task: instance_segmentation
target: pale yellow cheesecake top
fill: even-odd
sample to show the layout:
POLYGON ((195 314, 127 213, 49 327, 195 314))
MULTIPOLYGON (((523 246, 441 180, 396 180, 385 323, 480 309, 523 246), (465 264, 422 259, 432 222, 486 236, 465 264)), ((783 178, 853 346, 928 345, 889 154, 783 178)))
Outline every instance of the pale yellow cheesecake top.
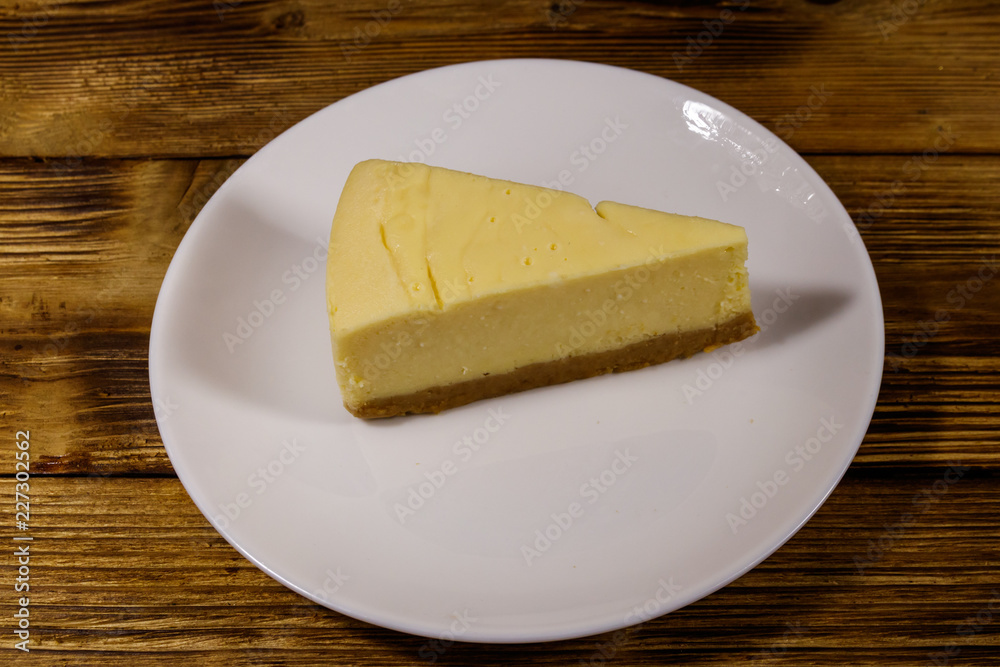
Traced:
MULTIPOLYGON (((334 337, 416 313, 442 313, 482 298, 547 285, 557 285, 585 277, 696 254, 709 249, 730 248, 741 271, 746 255, 747 236, 741 227, 701 218, 676 215, 605 201, 594 208, 583 198, 572 194, 419 164, 369 160, 356 165, 347 181, 334 220, 327 277, 328 301, 334 337)), ((744 270, 728 290, 734 298, 733 309, 748 308, 744 270)))

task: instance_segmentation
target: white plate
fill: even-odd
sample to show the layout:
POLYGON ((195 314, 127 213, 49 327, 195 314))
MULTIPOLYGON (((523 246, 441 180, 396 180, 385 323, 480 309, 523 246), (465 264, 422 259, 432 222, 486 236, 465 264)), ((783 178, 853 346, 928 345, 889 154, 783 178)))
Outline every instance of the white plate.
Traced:
POLYGON ((884 343, 881 304, 871 263, 849 217, 832 192, 799 156, 759 124, 718 100, 674 82, 624 69, 571 61, 508 60, 471 63, 422 72, 373 87, 324 109, 283 133, 240 168, 206 205, 183 240, 165 277, 155 311, 150 342, 150 380, 160 431, 176 472, 198 507, 231 544, 265 572, 306 597, 350 616, 410 633, 469 641, 514 642, 563 639, 621 628, 679 608, 725 585, 762 561, 800 528, 832 491, 851 461, 869 424, 880 382, 884 343), (371 157, 408 159, 537 185, 558 181, 594 202, 605 199, 734 222, 748 229, 753 306, 764 331, 745 344, 659 366, 479 402, 441 414, 365 423, 344 411, 335 381, 324 300, 324 271, 329 227, 343 183, 354 163, 371 157))

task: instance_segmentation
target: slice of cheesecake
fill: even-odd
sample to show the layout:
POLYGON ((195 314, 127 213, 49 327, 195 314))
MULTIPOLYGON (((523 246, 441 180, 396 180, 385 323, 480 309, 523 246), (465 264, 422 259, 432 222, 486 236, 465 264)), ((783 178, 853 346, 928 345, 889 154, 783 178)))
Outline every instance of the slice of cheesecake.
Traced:
POLYGON ((609 202, 592 205, 577 195, 418 164, 369 160, 356 165, 346 183, 333 221, 327 271, 327 298, 338 381, 347 410, 362 418, 439 411, 488 397, 656 364, 740 340, 758 331, 751 309, 746 267, 747 237, 743 228, 702 218, 670 214, 609 202))

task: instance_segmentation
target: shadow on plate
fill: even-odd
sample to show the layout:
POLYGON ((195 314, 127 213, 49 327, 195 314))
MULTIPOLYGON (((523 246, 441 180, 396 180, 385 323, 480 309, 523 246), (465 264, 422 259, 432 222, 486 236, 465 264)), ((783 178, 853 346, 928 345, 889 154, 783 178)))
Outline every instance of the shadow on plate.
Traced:
POLYGON ((848 306, 853 297, 850 292, 825 289, 760 286, 754 285, 752 295, 752 305, 754 314, 761 331, 753 338, 755 350, 785 343, 831 320, 848 306))

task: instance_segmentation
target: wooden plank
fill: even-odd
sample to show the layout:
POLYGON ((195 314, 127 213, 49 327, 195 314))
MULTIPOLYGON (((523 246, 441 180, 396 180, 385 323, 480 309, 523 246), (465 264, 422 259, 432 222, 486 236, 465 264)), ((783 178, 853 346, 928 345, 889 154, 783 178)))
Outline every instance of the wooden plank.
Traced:
MULTIPOLYGON (((931 655, 954 642, 967 664, 979 664, 1000 649, 1000 596, 995 575, 1000 538, 996 511, 999 473, 970 469, 948 477, 946 468, 884 471, 852 470, 817 515, 771 558, 726 588, 673 614, 649 621, 622 634, 612 633, 550 645, 488 646, 455 644, 439 655, 428 640, 370 626, 315 605, 273 581, 228 545, 198 512, 176 479, 33 477, 31 483, 32 521, 30 551, 31 656, 54 665, 63 655, 74 664, 165 664, 182 660, 204 664, 312 663, 367 665, 423 662, 431 654, 445 664, 576 664, 608 651, 625 664, 659 664, 668 659, 700 664, 741 664, 751 660, 829 663, 839 653, 859 651, 852 665, 878 659, 884 664, 925 664, 931 655), (993 616, 978 632, 959 632, 984 609, 993 616)), ((12 559, 0 561, 0 577, 9 582, 16 576, 12 559)), ((14 481, 0 478, 0 496, 12 498, 14 481)), ((0 614, 14 613, 11 595, 0 600, 0 614)), ((4 641, 0 654, 9 660, 15 650, 4 641)))
MULTIPOLYGON (((0 361, 0 393, 8 423, 17 429, 33 429, 40 435, 34 457, 39 470, 101 475, 114 471, 172 474, 155 425, 148 383, 147 351, 150 324, 159 286, 174 251, 198 209, 239 162, 156 161, 51 163, 15 160, 0 165, 0 263, 3 285, 0 295, 0 337, 5 345, 0 361)), ((2 459, 14 456, 4 448, 2 459)))
POLYGON ((716 96, 767 125, 801 151, 813 153, 916 152, 931 146, 942 129, 955 137, 953 152, 979 153, 1000 151, 995 101, 1000 90, 1000 16, 989 0, 849 3, 807 3, 788 0, 749 3, 744 0, 701 6, 678 3, 513 0, 506 3, 390 0, 177 2, 142 0, 115 5, 75 0, 10 4, 0 16, 0 156, 195 157, 249 155, 291 124, 346 96, 380 82, 424 69, 465 61, 511 57, 547 57, 605 62, 675 79, 716 96))
MULTIPOLYGON (((0 392, 9 429, 31 428, 45 434, 35 450, 40 469, 56 474, 172 473, 155 425, 148 385, 146 351, 150 322, 161 279, 192 217, 241 161, 87 160, 71 167, 27 160, 0 161, 0 254, 0 342, 0 392)), ((881 396, 868 435, 857 457, 858 465, 940 465, 954 459, 973 465, 1000 466, 1000 447, 995 436, 1000 420, 1000 354, 995 333, 1000 325, 1000 280, 989 279, 959 303, 957 293, 1000 249, 995 183, 1000 181, 1000 162, 994 158, 944 155, 890 201, 876 220, 860 225, 878 274, 884 305, 887 359, 881 396)), ((812 156, 811 162, 857 220, 897 178, 908 157, 812 156)), ((12 454, 2 451, 0 465, 12 454)))
MULTIPOLYGON (((1000 649, 1000 588, 997 584, 1000 378, 1000 286, 991 272, 1000 243, 998 92, 1000 88, 1000 14, 989 0, 756 1, 508 0, 503 3, 393 0, 130 0, 122 2, 27 0, 0 7, 0 431, 32 430, 31 654, 15 651, 9 623, 0 663, 61 665, 468 664, 484 665, 653 664, 996 665, 1000 649), (292 124, 340 98, 394 77, 456 62, 503 57, 573 58, 630 67, 695 86, 750 114, 806 155, 855 219, 878 273, 886 321, 886 369, 873 421, 852 468, 815 517, 773 556, 731 585, 674 614, 616 633, 556 643, 512 646, 449 644, 378 628, 314 605, 267 577, 225 542, 201 516, 175 477, 157 433, 148 387, 146 349, 153 306, 166 266, 197 211, 244 158, 292 124)), ((10 502, 4 538, 27 535, 13 524, 14 447, 0 445, 0 494, 10 502)), ((11 587, 17 564, 0 558, 0 578, 11 587)), ((13 618, 17 594, 8 588, 0 613, 13 618)))
POLYGON ((996 226, 1000 205, 989 182, 1000 178, 1000 160, 991 157, 931 156, 916 154, 859 159, 846 156, 811 156, 808 160, 839 197, 859 228, 874 264, 882 296, 886 333, 886 359, 882 390, 873 420, 857 460, 866 464, 889 465, 909 460, 932 461, 995 459, 1000 450, 995 433, 1000 349, 996 336, 1000 303, 1000 227, 996 226))

